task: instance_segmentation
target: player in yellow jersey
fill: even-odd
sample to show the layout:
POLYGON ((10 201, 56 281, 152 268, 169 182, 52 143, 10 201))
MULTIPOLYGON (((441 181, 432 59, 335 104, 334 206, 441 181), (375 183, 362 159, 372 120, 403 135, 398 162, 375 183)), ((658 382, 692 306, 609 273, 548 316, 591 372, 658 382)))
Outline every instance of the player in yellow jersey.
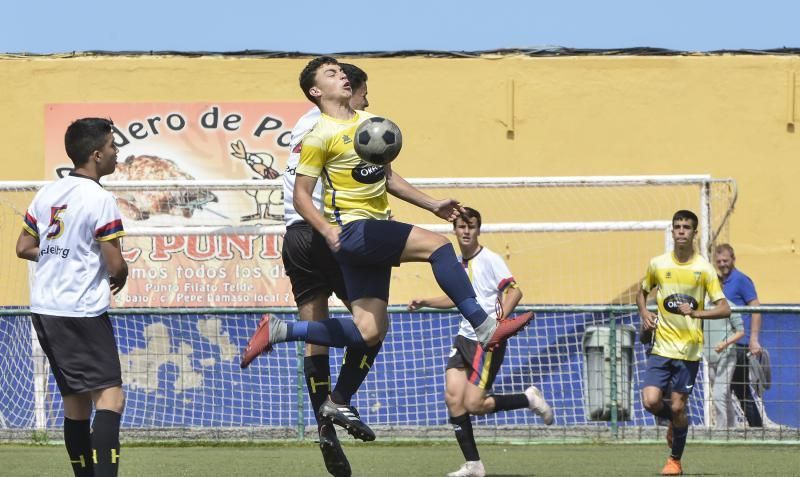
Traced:
MULTIPOLYGON (((431 212, 445 220, 452 221, 465 211, 455 199, 436 200, 413 187, 389 166, 378 166, 365 163, 354 151, 354 134, 361 122, 371 116, 366 112, 353 110, 349 104, 352 93, 349 81, 335 58, 319 57, 310 61, 300 75, 300 85, 307 98, 319 107, 322 113, 320 120, 303 141, 294 190, 294 206, 303 219, 324 237, 341 268, 349 300, 352 304, 354 319, 331 319, 320 322, 288 323, 266 315, 244 352, 243 365, 262 352, 271 350, 271 344, 287 341, 301 341, 327 346, 367 349, 367 357, 376 355, 388 330, 387 309, 391 268, 403 262, 430 262, 438 283, 473 327, 482 348, 491 349, 515 334, 532 318, 532 313, 499 320, 489 317, 480 306, 467 276, 457 259, 452 245, 446 237, 405 223, 388 220, 391 215, 387 193, 431 212), (313 205, 312 192, 319 179, 324 185, 324 216, 313 205)), ((329 398, 320 409, 320 416, 346 428, 355 438, 372 441, 376 436, 348 403, 352 394, 335 402, 329 398)))
POLYGON ((647 361, 642 393, 643 405, 652 414, 670 421, 667 439, 671 453, 662 471, 662 475, 682 475, 681 457, 685 446, 689 423, 686 409, 689 396, 693 389, 701 357, 703 338, 702 319, 723 319, 729 317, 731 311, 713 266, 694 249, 694 239, 697 232, 698 218, 692 211, 680 210, 672 217, 672 236, 674 243, 674 251, 651 259, 637 299, 637 304, 642 321, 643 330, 653 330, 654 341, 652 351, 647 361), (657 289, 658 314, 653 313, 646 309, 646 297, 653 289, 657 289), (670 407, 662 402, 664 390, 671 386, 670 407), (708 310, 704 306, 706 295, 713 304, 708 310))

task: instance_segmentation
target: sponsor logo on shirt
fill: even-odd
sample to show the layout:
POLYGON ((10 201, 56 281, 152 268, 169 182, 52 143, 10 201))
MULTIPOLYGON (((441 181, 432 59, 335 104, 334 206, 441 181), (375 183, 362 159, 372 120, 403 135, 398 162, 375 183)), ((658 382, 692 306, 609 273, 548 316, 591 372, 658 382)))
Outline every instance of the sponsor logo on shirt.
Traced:
POLYGON ((57 257, 59 256, 63 259, 67 259, 70 252, 70 248, 63 248, 57 245, 51 245, 47 247, 40 249, 39 255, 43 257, 43 256, 48 255, 53 255, 57 257))
POLYGON ((664 299, 664 308, 669 312, 675 314, 681 314, 679 307, 682 303, 687 303, 691 306, 693 310, 698 310, 698 304, 697 300, 693 297, 689 295, 683 294, 672 294, 664 299))
POLYGON ((344 144, 348 144, 352 142, 352 139, 346 134, 342 136, 342 137, 344 144))
POLYGON ((371 164, 361 161, 351 172, 353 179, 364 184, 373 184, 379 182, 384 179, 385 176, 384 167, 371 164))

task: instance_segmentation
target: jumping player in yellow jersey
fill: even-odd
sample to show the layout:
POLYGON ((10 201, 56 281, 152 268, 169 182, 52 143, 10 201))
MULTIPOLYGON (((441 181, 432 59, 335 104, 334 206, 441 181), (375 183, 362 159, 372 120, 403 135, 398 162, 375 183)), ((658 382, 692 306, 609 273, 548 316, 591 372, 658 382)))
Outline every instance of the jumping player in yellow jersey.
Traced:
POLYGON ((701 357, 703 338, 702 319, 723 319, 730 316, 731 311, 713 266, 694 250, 694 239, 697 232, 698 218, 692 211, 680 210, 672 217, 672 235, 675 251, 653 258, 650 262, 637 299, 637 304, 642 321, 643 330, 654 330, 654 340, 652 352, 647 361, 642 393, 643 405, 652 414, 670 421, 667 440, 671 453, 662 471, 662 475, 682 475, 681 457, 685 446, 689 423, 686 408, 689 396, 693 389, 701 357), (646 309, 647 296, 653 288, 657 289, 658 315, 646 309), (671 386, 670 407, 662 402, 664 390, 671 386), (713 304, 712 308, 704 309, 706 295, 713 304))
MULTIPOLYGON (((413 187, 389 166, 370 165, 361 160, 354 151, 354 133, 361 122, 371 116, 367 112, 353 110, 349 104, 352 93, 349 81, 335 58, 318 56, 309 63, 300 74, 300 85, 306 97, 320 108, 323 116, 303 141, 294 190, 294 206, 303 219, 323 236, 341 267, 349 300, 352 304, 354 319, 331 319, 318 322, 287 323, 269 316, 264 317, 243 355, 243 363, 248 363, 259 354, 270 350, 272 344, 287 341, 300 341, 334 347, 364 348, 376 355, 388 330, 387 309, 391 268, 403 262, 429 262, 438 283, 474 328, 479 342, 484 349, 492 349, 514 335, 532 319, 532 312, 514 318, 490 319, 477 302, 475 293, 446 236, 400 222, 388 220, 391 215, 387 193, 431 212, 445 220, 454 221, 464 210, 455 199, 436 200, 413 187), (312 193, 317 180, 322 180, 324 187, 324 216, 313 206, 312 193)), ((347 429, 355 438, 374 441, 375 435, 347 402, 335 402, 329 398, 320 409, 320 416, 347 429)), ((350 395, 339 399, 348 402, 350 395)))

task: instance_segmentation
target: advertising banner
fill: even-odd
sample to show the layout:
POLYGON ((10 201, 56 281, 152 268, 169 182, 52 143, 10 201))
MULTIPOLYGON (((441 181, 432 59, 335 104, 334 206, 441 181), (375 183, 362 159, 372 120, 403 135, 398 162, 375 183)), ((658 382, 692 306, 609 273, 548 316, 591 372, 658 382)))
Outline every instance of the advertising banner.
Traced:
MULTIPOLYGON (((299 117, 310 108, 307 102, 242 103, 163 103, 51 104, 45 107, 45 136, 46 146, 45 179, 56 179, 69 173, 72 165, 64 150, 64 133, 70 122, 83 117, 108 117, 114 121, 114 140, 119 149, 117 170, 102 181, 235 179, 242 180, 278 179, 285 171, 291 129, 299 117)), ((145 237, 128 237, 123 240, 124 255, 129 265, 128 285, 115 299, 116 307, 240 307, 292 305, 291 287, 280 257, 281 235, 207 235, 156 235, 145 237)), ((123 191, 115 192, 126 230, 155 227, 180 227, 283 224, 283 191, 255 187, 251 190, 183 190, 123 191)))

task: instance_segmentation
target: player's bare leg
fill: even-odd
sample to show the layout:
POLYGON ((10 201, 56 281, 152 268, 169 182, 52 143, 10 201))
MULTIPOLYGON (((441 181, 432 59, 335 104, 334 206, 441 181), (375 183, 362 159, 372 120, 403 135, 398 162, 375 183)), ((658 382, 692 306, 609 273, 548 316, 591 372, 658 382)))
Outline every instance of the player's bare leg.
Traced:
POLYGON ((668 421, 668 428, 666 438, 668 447, 672 447, 672 414, 671 405, 666 405, 670 400, 665 400, 663 392, 659 387, 653 386, 647 386, 642 389, 642 403, 644 408, 649 412, 658 418, 668 421))
POLYGON ((484 349, 491 350, 513 336, 532 320, 534 314, 530 312, 515 317, 498 320, 488 319, 487 315, 477 303, 471 283, 457 259, 452 245, 445 236, 414 226, 409 235, 400 258, 400 262, 420 262, 425 261, 430 262, 437 282, 444 292, 456 305, 461 313, 472 325, 479 341, 484 349))
POLYGON ((688 394, 672 392, 669 406, 664 405, 662 390, 655 386, 646 386, 642 391, 643 404, 646 410, 658 417, 669 419, 669 426, 667 434, 667 442, 672 451, 662 470, 662 475, 682 475, 681 458, 685 445, 688 432, 688 418, 686 411, 688 400, 688 394))
MULTIPOLYGON (((470 413, 464 403, 469 386, 477 388, 468 381, 466 371, 462 368, 451 368, 446 370, 445 397, 451 424, 457 441, 465 459, 465 463, 457 470, 448 474, 448 477, 485 477, 485 469, 483 463, 481 462, 474 437, 470 413)), ((481 394, 485 396, 485 392, 478 388, 481 394)))

